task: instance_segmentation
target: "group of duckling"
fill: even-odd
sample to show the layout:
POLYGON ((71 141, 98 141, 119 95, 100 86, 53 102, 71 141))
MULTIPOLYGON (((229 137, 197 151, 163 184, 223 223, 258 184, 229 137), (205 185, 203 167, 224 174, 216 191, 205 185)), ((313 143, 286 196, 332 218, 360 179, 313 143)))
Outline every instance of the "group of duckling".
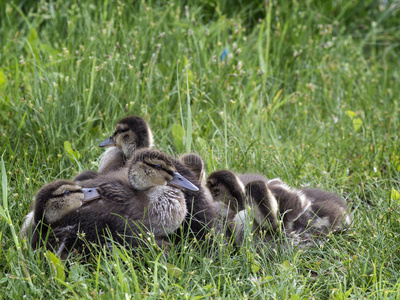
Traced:
POLYGON ((290 187, 280 179, 270 179, 258 174, 236 174, 228 170, 213 171, 206 180, 204 163, 200 156, 192 153, 184 155, 177 159, 153 148, 153 136, 150 127, 140 116, 129 116, 117 122, 114 133, 108 138, 100 143, 99 147, 109 147, 102 156, 97 171, 86 171, 77 175, 73 180, 57 180, 42 187, 37 193, 33 210, 27 215, 21 233, 30 238, 33 249, 37 249, 45 245, 65 259, 72 251, 84 252, 88 244, 108 247, 111 243, 111 239, 125 245, 136 247, 144 245, 151 238, 159 247, 168 247, 173 234, 175 242, 185 238, 204 240, 209 231, 223 233, 226 239, 230 239, 240 247, 247 228, 267 244, 277 232, 282 232, 285 236, 319 237, 344 228, 349 225, 351 221, 346 202, 339 196, 325 191, 307 188, 295 189, 290 187))

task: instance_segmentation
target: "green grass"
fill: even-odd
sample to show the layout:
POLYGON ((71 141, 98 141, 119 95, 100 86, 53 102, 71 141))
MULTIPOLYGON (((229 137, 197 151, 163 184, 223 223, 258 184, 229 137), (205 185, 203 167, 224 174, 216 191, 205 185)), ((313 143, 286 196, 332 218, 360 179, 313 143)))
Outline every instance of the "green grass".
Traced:
POLYGON ((0 149, 5 168, 2 177, 2 211, 0 219, 0 298, 83 298, 126 299, 130 297, 181 298, 321 299, 368 298, 400 299, 400 179, 399 121, 400 59, 400 4, 396 1, 267 1, 271 6, 265 7, 263 1, 229 3, 224 1, 168 1, 136 1, 132 4, 115 1, 6 1, 0 3, 0 149), (84 169, 96 169, 101 150, 97 146, 100 140, 109 135, 118 118, 132 114, 143 116, 152 126, 157 147, 174 156, 189 150, 197 152, 205 159, 208 172, 227 167, 240 172, 255 171, 270 177, 279 177, 293 186, 309 185, 336 192, 344 196, 352 208, 354 222, 347 232, 330 236, 324 246, 307 249, 271 251, 267 246, 258 252, 250 242, 237 253, 216 243, 211 255, 187 240, 167 255, 152 249, 136 257, 121 250, 106 258, 104 254, 90 265, 72 261, 64 265, 51 256, 31 252, 25 240, 16 236, 36 192, 45 183, 61 178, 71 178, 84 169), (229 54, 221 60, 225 48, 229 54), (69 141, 72 151, 64 145, 69 141))

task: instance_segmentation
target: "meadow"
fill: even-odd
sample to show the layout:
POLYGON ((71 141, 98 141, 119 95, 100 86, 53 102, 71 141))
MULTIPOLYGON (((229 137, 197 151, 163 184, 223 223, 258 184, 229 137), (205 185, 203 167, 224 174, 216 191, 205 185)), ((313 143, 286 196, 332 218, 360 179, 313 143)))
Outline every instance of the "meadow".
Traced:
POLYGON ((266 299, 400 299, 400 145, 399 141, 400 39, 400 3, 396 1, 371 0, 301 1, 174 1, 48 1, 1 1, 0 6, 0 153, 1 157, 0 260, 0 299, 125 299, 148 298, 183 299, 221 298, 266 299), (240 172, 259 172, 270 178, 278 177, 295 187, 312 186, 335 192, 343 196, 349 204, 354 220, 348 231, 329 235, 323 244, 303 249, 290 248, 274 251, 267 245, 260 250, 249 241, 238 251, 224 246, 217 240, 212 250, 199 248, 194 241, 185 241, 166 254, 154 248, 135 256, 122 248, 107 257, 100 251, 89 264, 74 260, 63 262, 51 253, 32 252, 27 241, 17 236, 25 215, 30 211, 33 198, 38 189, 46 183, 61 178, 71 178, 83 170, 96 169, 102 152, 97 143, 111 134, 118 119, 128 115, 140 115, 149 122, 154 132, 155 147, 175 156, 188 152, 196 152, 204 158, 207 172, 227 168, 240 172))

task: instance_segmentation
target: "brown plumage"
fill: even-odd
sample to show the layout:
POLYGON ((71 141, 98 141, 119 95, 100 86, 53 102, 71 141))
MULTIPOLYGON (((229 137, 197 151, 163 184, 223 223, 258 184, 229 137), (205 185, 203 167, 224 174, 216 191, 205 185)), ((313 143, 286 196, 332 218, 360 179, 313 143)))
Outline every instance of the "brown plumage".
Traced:
POLYGON ((244 187, 242 180, 232 172, 228 170, 219 170, 210 174, 207 180, 207 185, 215 201, 222 201, 231 209, 227 217, 229 233, 233 234, 237 244, 242 244, 244 233, 249 224, 253 224, 250 230, 256 234, 260 229, 264 229, 271 235, 278 230, 279 226, 278 219, 278 206, 275 197, 271 194, 265 180, 251 181, 244 187))
MULTIPOLYGON (((85 186, 95 186, 100 198, 86 203, 76 211, 58 219, 53 219, 49 223, 45 217, 43 223, 52 227, 57 236, 51 239, 53 245, 58 240, 66 251, 73 249, 81 250, 85 244, 77 237, 83 233, 86 241, 103 244, 106 242, 105 233, 107 229, 117 241, 137 246, 141 243, 140 235, 150 232, 154 235, 159 246, 165 244, 164 237, 176 231, 183 221, 187 213, 185 197, 181 190, 176 188, 197 190, 197 188, 177 172, 171 160, 164 154, 157 150, 139 151, 131 160, 128 166, 117 171, 107 173, 85 182, 85 186)), ((54 199, 40 195, 52 195, 44 192, 51 189, 51 185, 45 187, 38 193, 38 199, 45 199, 48 203, 53 202, 54 199)), ((39 240, 37 235, 32 244, 36 248, 39 240)))
POLYGON ((106 173, 110 171, 116 170, 124 166, 129 159, 133 156, 136 150, 147 148, 151 148, 153 145, 153 135, 149 125, 145 120, 137 116, 129 116, 118 121, 115 127, 114 133, 108 138, 100 143, 99 147, 109 147, 100 160, 98 171, 101 173, 106 173))
POLYGON ((311 205, 293 224, 292 230, 297 233, 301 233, 305 232, 311 235, 325 235, 329 233, 344 229, 350 225, 352 219, 348 211, 348 206, 344 199, 337 195, 336 194, 321 190, 308 188, 304 188, 300 191, 310 200, 311 205))
POLYGON ((207 179, 206 185, 215 201, 224 203, 231 209, 236 212, 243 210, 246 203, 246 198, 244 186, 241 180, 232 172, 228 170, 220 170, 211 173, 207 179))
MULTIPOLYGON (((114 134, 99 145, 106 146, 116 144, 113 149, 107 151, 101 160, 99 168, 99 173, 106 174, 124 166, 129 159, 134 156, 135 152, 143 148, 143 150, 152 146, 153 142, 151 131, 149 126, 144 120, 139 117, 128 117, 118 121, 114 134)), ((197 171, 196 167, 186 165, 189 161, 183 157, 183 161, 170 158, 178 172, 195 184, 199 188, 199 192, 188 191, 184 191, 187 208, 189 212, 184 223, 184 231, 181 235, 188 233, 198 239, 203 239, 211 227, 213 227, 219 215, 223 208, 220 204, 214 202, 208 192, 199 182, 200 173, 192 173, 197 171)), ((89 186, 84 181, 93 182, 99 174, 92 171, 86 171, 75 177, 74 181, 85 186, 89 186)), ((195 162, 194 166, 200 166, 202 163, 201 157, 197 156, 200 160, 200 163, 195 162)))

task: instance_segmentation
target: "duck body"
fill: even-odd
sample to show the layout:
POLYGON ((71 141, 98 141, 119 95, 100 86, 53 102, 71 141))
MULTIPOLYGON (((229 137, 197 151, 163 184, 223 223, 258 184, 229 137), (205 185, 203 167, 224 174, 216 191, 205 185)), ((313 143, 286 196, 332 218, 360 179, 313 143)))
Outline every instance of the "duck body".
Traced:
POLYGON ((352 220, 350 215, 348 212, 348 205, 344 199, 336 194, 318 189, 304 188, 300 191, 311 201, 311 206, 307 209, 305 213, 296 220, 293 225, 293 230, 297 233, 301 233, 306 232, 312 235, 324 235, 340 230, 344 229, 349 226, 352 220))
POLYGON ((276 199, 279 207, 279 212, 281 216, 283 222, 284 228, 288 231, 293 231, 293 223, 309 209, 312 203, 305 193, 301 190, 292 188, 278 178, 267 181, 267 185, 269 189, 276 199))
POLYGON ((202 241, 211 228, 215 227, 218 220, 218 217, 224 208, 219 203, 215 203, 205 189, 198 180, 198 176, 193 173, 189 168, 178 159, 170 158, 177 171, 191 182, 197 187, 198 191, 183 190, 188 213, 182 225, 182 231, 176 233, 177 242, 183 236, 189 235, 189 237, 198 239, 198 240, 202 241))

